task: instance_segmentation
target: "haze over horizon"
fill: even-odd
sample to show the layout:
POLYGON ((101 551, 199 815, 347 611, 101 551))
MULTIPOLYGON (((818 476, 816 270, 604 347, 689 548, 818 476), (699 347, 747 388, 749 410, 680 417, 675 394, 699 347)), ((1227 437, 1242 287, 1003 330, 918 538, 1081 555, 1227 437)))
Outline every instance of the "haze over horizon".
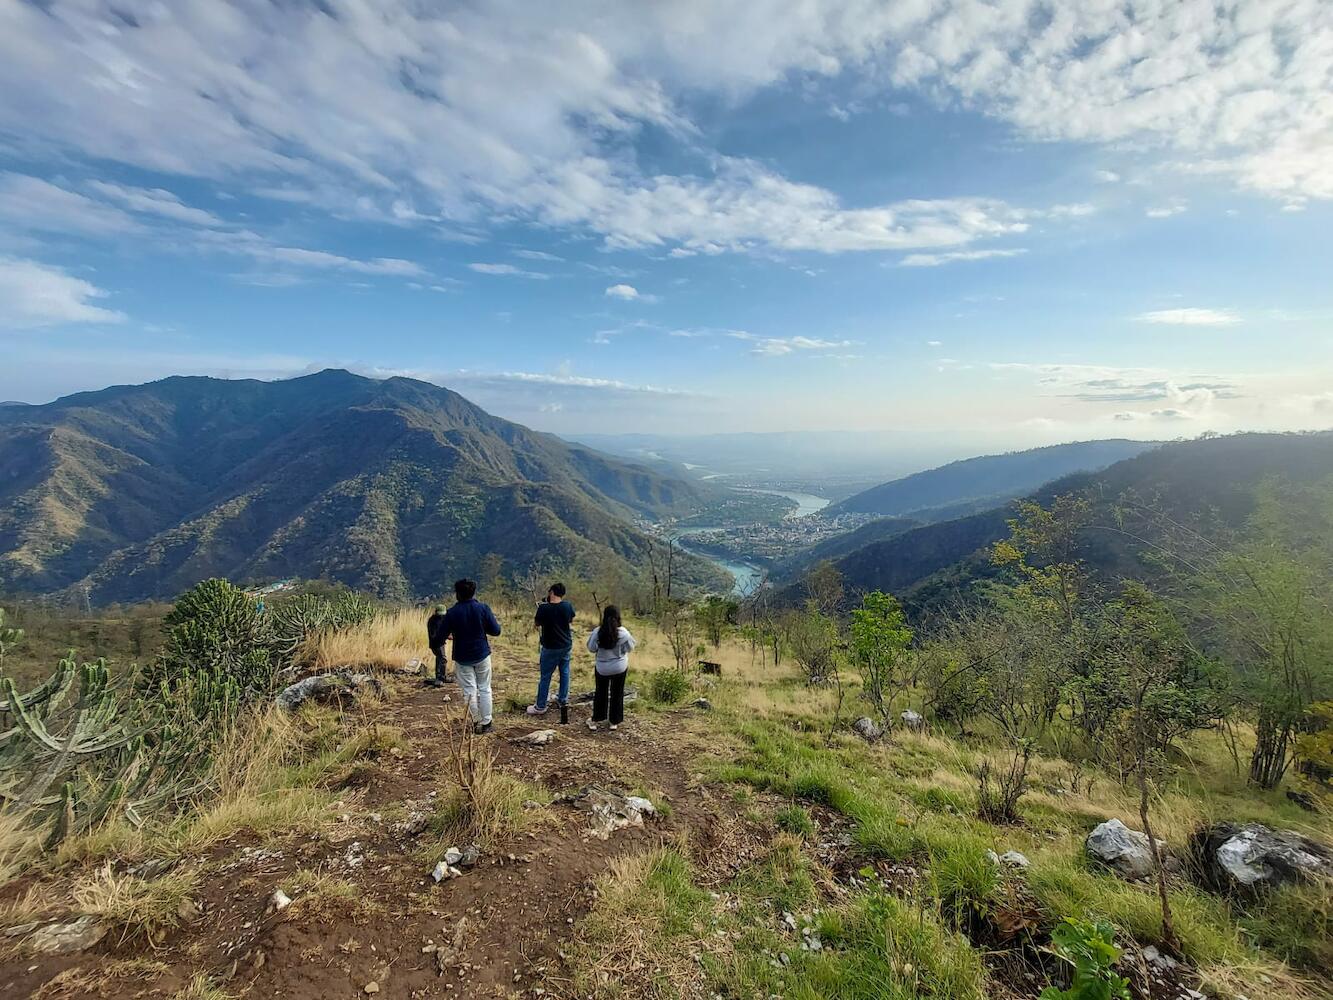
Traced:
POLYGON ((1240 430, 1333 427, 1333 295, 1326 232, 1333 217, 1333 6, 1313 0, 1054 5, 1029 2, 750 4, 679 2, 655 5, 473 3, 432 11, 420 3, 19 2, 0 9, 0 400, 39 402, 76 391, 179 374, 279 378, 330 367, 436 381, 506 418, 571 436, 595 432, 890 431, 958 455, 1094 437, 1164 439, 1240 430))

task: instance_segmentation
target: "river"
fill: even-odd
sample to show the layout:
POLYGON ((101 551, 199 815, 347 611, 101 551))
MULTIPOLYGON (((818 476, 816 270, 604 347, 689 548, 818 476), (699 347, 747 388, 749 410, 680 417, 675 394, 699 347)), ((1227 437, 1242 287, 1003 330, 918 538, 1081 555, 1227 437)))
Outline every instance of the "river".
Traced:
MULTIPOLYGON (((693 553, 707 559, 731 574, 735 581, 732 591, 738 595, 750 593, 764 576, 764 568, 751 563, 724 559, 703 552, 693 553)), ((796 503, 797 508, 784 517, 792 520, 814 514, 829 505, 828 499, 809 493, 748 487, 732 487, 738 492, 758 493, 784 497, 796 503)), ((682 538, 714 529, 705 526, 680 533, 682 538)), ((690 551, 682 541, 682 547, 690 551)))

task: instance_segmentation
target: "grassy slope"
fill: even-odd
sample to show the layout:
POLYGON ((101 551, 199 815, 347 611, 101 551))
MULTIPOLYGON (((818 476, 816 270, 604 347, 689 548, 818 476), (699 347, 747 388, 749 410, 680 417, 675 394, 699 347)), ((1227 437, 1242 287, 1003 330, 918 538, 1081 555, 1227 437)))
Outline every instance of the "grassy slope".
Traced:
MULTIPOLYGON (((1018 939, 1039 942, 1052 921, 1067 915, 1109 918, 1118 926, 1122 943, 1158 940, 1154 893, 1091 868, 1081 846, 1093 824, 1114 815, 1136 826, 1134 797, 1108 775, 1073 771, 1061 761, 1039 757, 1020 826, 999 827, 975 819, 975 764, 993 747, 984 737, 963 743, 935 734, 905 734, 871 747, 838 728, 827 741, 837 702, 834 690, 805 688, 790 665, 773 667, 734 641, 708 655, 724 666, 720 679, 699 686, 715 707, 707 713, 643 698, 630 706, 625 749, 648 747, 648 757, 608 759, 602 777, 681 810, 686 797, 659 794, 682 775, 725 819, 694 827, 678 822, 664 844, 637 840, 605 865, 592 906, 561 934, 561 968, 539 981, 557 996, 681 998, 713 995, 854 998, 1033 996, 1039 986, 1007 963, 1015 949, 974 945, 967 935, 996 914, 1017 912, 1032 924, 1018 939), (1033 861, 1024 888, 1001 879, 985 859, 986 850, 1021 850, 1033 861), (806 929, 822 943, 817 952, 800 945, 806 929), (800 930, 784 927, 783 912, 791 913, 800 930)), ((67 897, 154 935, 187 935, 165 956, 182 982, 209 970, 189 967, 188 931, 174 928, 174 910, 198 879, 217 879, 241 847, 269 845, 298 853, 346 835, 347 815, 396 807, 365 804, 341 789, 365 762, 405 746, 392 724, 400 710, 393 701, 370 719, 319 712, 295 721, 268 716, 231 739, 217 769, 220 791, 191 815, 141 830, 113 829, 66 844, 46 865, 46 881, 19 898, 0 890, 0 927, 58 906, 67 897), (187 858, 187 869, 145 882, 103 870, 104 857, 133 860, 162 856, 187 858)), ((1329 893, 1287 891, 1248 911, 1179 883, 1171 890, 1186 957, 1219 996, 1240 992, 1254 1000, 1330 995, 1329 893)), ((1321 836, 1323 827, 1281 796, 1247 789, 1219 741, 1207 736, 1196 741, 1154 800, 1156 820, 1167 839, 1179 844, 1197 822, 1213 819, 1256 820, 1321 836)), ((550 757, 524 751, 489 790, 485 815, 469 818, 459 798, 447 738, 439 731, 416 744, 437 759, 441 801, 435 846, 471 835, 481 820, 496 850, 524 851, 534 814, 521 803, 559 790, 570 765, 549 776, 550 757)), ((421 614, 407 610, 358 635, 316 646, 309 654, 325 662, 394 665, 420 648, 421 614)), ((531 696, 533 643, 525 606, 501 610, 507 633, 497 643, 497 705, 523 706, 531 696)), ((354 903, 380 922, 377 871, 331 877, 303 870, 291 919, 354 903)), ((663 636, 641 622, 629 623, 641 640, 630 681, 646 692, 671 660, 663 636)), ((521 716, 499 715, 502 732, 535 728, 521 716)), ((588 685, 586 657, 578 656, 575 691, 588 685)), ((421 933, 438 932, 439 918, 421 910, 421 933)), ((847 694, 843 723, 858 703, 854 686, 847 694)), ((470 960, 485 965, 491 947, 476 947, 470 960)), ((530 896, 537 910, 567 902, 530 896)), ((270 962, 297 961, 278 951, 270 962)))

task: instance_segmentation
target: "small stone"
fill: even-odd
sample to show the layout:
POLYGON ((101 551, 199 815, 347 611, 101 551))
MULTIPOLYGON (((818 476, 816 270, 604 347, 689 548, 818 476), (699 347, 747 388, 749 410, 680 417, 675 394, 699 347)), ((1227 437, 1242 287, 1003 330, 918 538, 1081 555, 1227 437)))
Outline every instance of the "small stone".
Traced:
POLYGON ((290 906, 292 901, 281 888, 275 890, 270 900, 270 910, 273 912, 280 912, 290 906))
POLYGON ((364 993, 369 994, 376 994, 380 992, 380 987, 377 981, 369 981, 364 987, 364 993))
POLYGON ((26 942, 34 950, 47 954, 69 954, 88 949, 100 942, 108 932, 108 927, 94 916, 84 915, 71 922, 49 924, 33 932, 26 942))
POLYGON ((694 707, 703 711, 711 711, 713 707, 710 701, 706 698, 700 697, 692 703, 694 707))

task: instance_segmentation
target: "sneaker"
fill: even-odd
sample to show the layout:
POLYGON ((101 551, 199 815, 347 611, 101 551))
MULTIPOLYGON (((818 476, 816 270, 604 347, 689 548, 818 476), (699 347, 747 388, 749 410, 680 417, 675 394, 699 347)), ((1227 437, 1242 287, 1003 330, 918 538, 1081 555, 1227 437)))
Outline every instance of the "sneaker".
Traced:
POLYGON ((487 722, 483 724, 479 723, 474 725, 474 733, 478 735, 483 735, 491 733, 493 730, 493 722, 487 722))
POLYGON ((549 709, 549 704, 547 707, 539 708, 535 705, 529 705, 526 709, 526 714, 530 716, 541 716, 546 714, 549 709))
POLYGON ((596 731, 598 727, 598 722, 590 719, 585 722, 589 730, 596 731))
POLYGON ((424 684, 429 687, 436 688, 444 687, 445 682, 440 679, 431 677, 425 680, 424 684))
POLYGON ((612 731, 616 731, 618 728, 618 724, 609 724, 609 730, 612 731))

